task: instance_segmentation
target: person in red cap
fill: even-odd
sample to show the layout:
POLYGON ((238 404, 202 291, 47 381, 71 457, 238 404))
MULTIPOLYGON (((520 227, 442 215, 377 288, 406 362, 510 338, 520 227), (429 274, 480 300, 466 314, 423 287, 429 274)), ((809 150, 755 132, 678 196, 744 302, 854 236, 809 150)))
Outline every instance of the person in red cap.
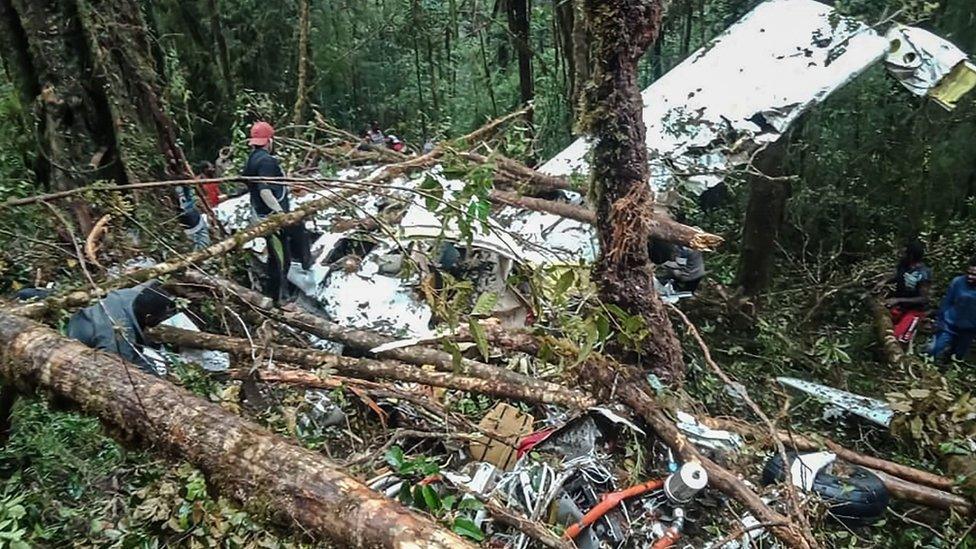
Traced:
MULTIPOLYGON (((290 196, 289 187, 276 179, 284 176, 278 160, 273 154, 275 129, 266 122, 260 121, 251 126, 249 143, 251 151, 242 173, 243 176, 251 178, 269 178, 268 180, 250 179, 247 182, 254 221, 258 223, 271 215, 290 211, 290 196)), ((282 228, 277 234, 268 235, 265 239, 267 244, 267 278, 265 282, 265 294, 276 301, 287 298, 290 291, 288 277, 292 256, 300 260, 303 268, 309 270, 312 264, 309 237, 302 222, 282 228)))

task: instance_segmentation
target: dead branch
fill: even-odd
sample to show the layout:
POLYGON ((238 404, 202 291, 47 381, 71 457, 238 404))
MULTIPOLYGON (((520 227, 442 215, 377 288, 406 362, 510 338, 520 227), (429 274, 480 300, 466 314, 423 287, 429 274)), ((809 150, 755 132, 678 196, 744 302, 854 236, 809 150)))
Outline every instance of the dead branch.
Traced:
POLYGON ((84 249, 86 256, 91 263, 104 270, 104 268, 97 259, 98 241, 107 231, 108 224, 112 218, 110 214, 106 214, 99 219, 87 236, 84 249))
MULTIPOLYGON (((842 460, 857 465, 886 472, 890 475, 915 483, 928 486, 940 490, 951 490, 955 484, 952 479, 897 463, 867 455, 848 449, 833 441, 819 436, 814 437, 790 432, 777 431, 776 435, 783 443, 788 444, 800 451, 819 451, 825 448, 834 453, 842 460)), ((737 432, 754 440, 769 444, 768 435, 754 426, 737 420, 713 418, 700 418, 702 422, 711 428, 737 432)))
POLYGON ((955 510, 967 515, 973 513, 973 506, 971 502, 960 496, 925 486, 910 482, 882 471, 865 467, 880 478, 892 497, 905 501, 944 510, 955 510))
MULTIPOLYGON (((667 242, 679 244, 693 249, 705 251, 715 250, 724 241, 722 237, 705 232, 695 227, 687 226, 674 221, 662 213, 658 213, 653 216, 653 220, 650 225, 650 237, 667 242)), ((490 195, 490 199, 497 203, 530 210, 549 213, 588 224, 596 224, 596 213, 583 206, 520 195, 509 191, 493 190, 490 195)))
MULTIPOLYGON (((330 368, 344 376, 367 379, 390 379, 483 394, 532 403, 557 404, 573 408, 583 408, 590 402, 564 398, 564 394, 551 392, 495 378, 485 379, 443 372, 430 371, 395 361, 351 358, 315 350, 269 345, 264 350, 277 361, 299 365, 309 368, 330 368)), ((183 347, 216 350, 233 353, 250 350, 251 346, 248 340, 200 332, 194 332, 168 327, 157 327, 146 332, 146 336, 157 342, 183 347)), ((275 380, 284 383, 307 385, 318 383, 319 376, 306 371, 282 369, 274 372, 275 380)))
POLYGON ((555 549, 575 549, 576 545, 569 541, 561 539, 552 534, 546 526, 521 515, 503 506, 493 499, 473 491, 462 485, 454 485, 461 491, 473 497, 484 504, 485 508, 492 517, 500 523, 516 529, 542 544, 543 546, 555 549))
POLYGON ((595 212, 585 207, 563 202, 559 202, 526 196, 513 192, 497 190, 493 190, 490 195, 490 199, 496 203, 541 212, 549 213, 588 224, 594 224, 596 220, 595 212))
POLYGON ((643 387, 646 383, 640 374, 631 368, 613 367, 596 368, 586 364, 580 374, 593 383, 595 387, 614 387, 618 398, 641 416, 662 440, 685 462, 699 461, 706 470, 710 486, 721 491, 744 506, 761 522, 781 525, 771 527, 772 533, 789 547, 800 549, 811 549, 819 545, 810 533, 799 528, 786 517, 772 509, 740 479, 727 470, 698 452, 665 414, 663 409, 643 387))
MULTIPOLYGON (((284 227, 301 222, 321 209, 330 205, 344 196, 347 197, 359 191, 355 189, 348 189, 329 196, 311 201, 290 212, 271 216, 261 223, 235 234, 208 247, 182 256, 177 259, 157 264, 147 268, 140 269, 106 281, 101 286, 102 292, 94 292, 87 297, 90 299, 110 290, 133 285, 183 270, 190 266, 200 264, 208 260, 228 253, 255 239, 274 232, 284 227)), ((50 297, 45 300, 15 308, 12 312, 21 316, 34 317, 44 314, 47 310, 63 308, 69 306, 71 296, 64 294, 50 297)))
POLYGON ((521 163, 496 153, 489 157, 473 152, 465 152, 458 155, 462 158, 481 165, 494 164, 496 174, 513 182, 518 182, 531 187, 548 191, 562 190, 567 191, 576 191, 571 182, 566 178, 548 175, 528 167, 521 163))
MULTIPOLYGON (((347 328, 297 308, 281 309, 274 306, 272 300, 261 294, 227 279, 201 273, 195 270, 188 270, 183 277, 192 283, 211 287, 230 295, 279 321, 321 338, 340 343, 363 353, 395 340, 371 331, 347 328)), ((443 371, 452 372, 488 379, 498 379, 536 391, 557 395, 560 401, 577 403, 572 407, 590 407, 594 402, 585 395, 559 385, 530 377, 495 366, 463 358, 457 366, 451 354, 441 350, 418 346, 386 350, 378 356, 421 366, 430 364, 443 371)))
MULTIPOLYGON (((634 368, 614 363, 604 357, 591 356, 583 363, 580 373, 581 378, 590 382, 595 392, 613 387, 616 398, 640 415, 665 443, 684 461, 697 461, 702 464, 709 476, 709 485, 721 491, 744 506, 761 522, 781 525, 772 527, 772 532, 788 546, 801 549, 811 549, 819 545, 809 532, 798 528, 786 517, 767 506, 756 493, 729 471, 699 453, 665 414, 665 409, 644 388, 647 384, 640 372, 634 368)), ((543 342, 529 333, 508 334, 486 327, 487 335, 493 344, 502 346, 509 345, 524 352, 536 352, 543 347, 543 342)), ((567 351, 574 346, 571 342, 560 340, 559 348, 567 351)))
POLYGON ((296 525, 315 538, 332 538, 346 546, 403 548, 420 546, 446 548, 471 547, 468 543, 424 517, 378 495, 318 453, 299 446, 159 378, 143 373, 117 356, 88 348, 32 321, 0 311, 0 342, 3 348, 0 372, 24 390, 40 389, 74 404, 117 428, 125 434, 173 453, 200 468, 219 492, 290 525, 296 525), (137 405, 139 398, 153 404, 144 408, 137 405))

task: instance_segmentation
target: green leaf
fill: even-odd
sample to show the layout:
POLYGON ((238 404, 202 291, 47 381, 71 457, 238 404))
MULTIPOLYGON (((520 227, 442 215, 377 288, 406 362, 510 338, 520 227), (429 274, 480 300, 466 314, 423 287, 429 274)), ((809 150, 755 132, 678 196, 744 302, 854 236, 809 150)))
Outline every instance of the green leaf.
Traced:
POLYGON ((455 504, 457 500, 456 496, 452 494, 449 494, 441 498, 441 508, 446 511, 449 511, 453 509, 455 504))
POLYGON ((472 497, 468 497, 463 499, 458 505, 458 510, 472 510, 476 511, 484 509, 484 504, 480 501, 472 497))
POLYGON ((484 328, 476 319, 471 318, 468 322, 470 331, 483 358, 487 361, 489 357, 489 350, 487 338, 484 328))
POLYGON ((481 529, 469 517, 460 516, 454 519, 452 529, 455 533, 473 540, 473 541, 480 542, 484 540, 485 536, 481 529))
POLYGON ((585 337, 583 342, 580 346, 580 353, 576 363, 579 364, 585 361, 591 353, 598 340, 599 332, 595 321, 592 317, 587 320, 583 326, 585 337))
POLYGON ((610 328, 609 319, 605 316, 599 313, 595 319, 597 329, 598 337, 598 341, 605 341, 608 337, 610 332, 610 328))
POLYGON ((486 317, 491 315, 498 301, 499 297, 496 292, 484 292, 479 296, 471 313, 471 316, 480 317, 486 317))
POLYGON ((443 199, 444 191, 440 182, 432 176, 428 175, 418 188, 422 191, 425 197, 425 205, 428 210, 435 213, 441 205, 443 199))
POLYGON ((442 344, 442 346, 446 352, 450 353, 452 357, 452 367, 455 372, 459 371, 461 366, 462 358, 460 347, 453 340, 445 339, 442 344))
POLYGON ((442 509, 442 506, 440 498, 436 491, 430 485, 425 485, 421 487, 421 493, 426 506, 428 510, 435 514, 439 513, 442 509))
POLYGON ((554 290, 555 298, 561 297, 576 281, 576 273, 571 269, 566 271, 559 277, 554 290))
POLYGON ((404 453, 401 447, 394 445, 386 452, 385 459, 389 465, 399 472, 404 467, 404 453))
POLYGON ((408 505, 412 504, 413 499, 412 498, 410 487, 408 483, 404 482, 401 486, 397 498, 401 504, 408 505))

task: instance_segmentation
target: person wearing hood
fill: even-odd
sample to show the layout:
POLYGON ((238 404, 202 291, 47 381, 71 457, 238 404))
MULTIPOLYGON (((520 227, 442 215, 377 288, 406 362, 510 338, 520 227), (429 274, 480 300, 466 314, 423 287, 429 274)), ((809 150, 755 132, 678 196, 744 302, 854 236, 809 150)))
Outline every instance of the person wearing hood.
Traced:
POLYGON ((79 311, 70 317, 67 327, 67 336, 92 348, 116 354, 147 372, 156 375, 156 370, 142 352, 145 341, 143 334, 146 329, 156 326, 175 313, 175 301, 170 295, 162 290, 158 281, 150 281, 132 288, 111 291, 96 304, 79 311))

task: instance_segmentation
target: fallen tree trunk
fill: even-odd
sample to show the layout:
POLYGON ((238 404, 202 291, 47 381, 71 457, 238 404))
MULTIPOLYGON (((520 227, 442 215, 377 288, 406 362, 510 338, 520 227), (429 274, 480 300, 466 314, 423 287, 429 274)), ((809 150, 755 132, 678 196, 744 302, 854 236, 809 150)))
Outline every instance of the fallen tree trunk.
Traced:
POLYGON ((871 472, 878 476, 893 498, 930 507, 946 510, 955 510, 967 515, 973 513, 973 505, 963 497, 930 487, 917 484, 889 474, 884 471, 868 468, 871 472))
POLYGON ((865 295, 865 299, 871 311, 876 335, 877 339, 881 346, 881 352, 887 362, 893 365, 900 365, 905 358, 904 349, 894 335, 894 328, 889 310, 884 305, 876 296, 869 293, 865 295))
MULTIPOLYGON (((390 379, 483 394, 531 403, 557 404, 573 408, 585 408, 593 403, 581 395, 577 398, 567 397, 561 392, 550 392, 496 378, 485 379, 449 373, 424 370, 415 366, 388 360, 361 359, 341 356, 317 350, 295 348, 277 345, 266 346, 269 355, 277 361, 299 365, 310 368, 331 368, 343 376, 367 379, 390 379)), ((252 348, 249 340, 160 326, 147 331, 146 335, 153 340, 162 343, 190 348, 216 350, 233 353, 249 352, 252 348)))
MULTIPOLYGON (((371 331, 347 328, 297 308, 286 310, 275 307, 272 300, 261 294, 226 279, 190 270, 182 277, 187 281, 204 286, 210 286, 233 296, 244 303, 257 308, 274 319, 321 338, 337 342, 363 353, 395 340, 371 331)), ((591 405, 591 401, 583 394, 554 383, 539 380, 495 366, 463 358, 459 365, 455 366, 454 357, 445 351, 419 346, 412 346, 388 350, 378 354, 379 357, 392 359, 421 366, 429 364, 445 371, 492 379, 497 379, 523 386, 534 391, 551 393, 563 401, 591 405)))
POLYGON ((144 373, 117 356, 94 350, 65 338, 43 325, 0 311, 0 343, 4 344, 0 373, 23 389, 37 388, 61 397, 126 433, 167 450, 200 468, 218 491, 260 512, 269 512, 287 525, 294 525, 314 538, 328 538, 341 542, 344 546, 405 548, 418 546, 443 548, 470 547, 465 541, 394 501, 385 499, 348 475, 320 454, 303 448, 159 378, 144 373))
POLYGON ((585 207, 565 202, 561 202, 521 195, 515 192, 497 190, 493 190, 489 196, 490 200, 496 203, 541 212, 549 213, 591 225, 596 223, 596 216, 595 212, 585 207))
POLYGON ((545 174, 506 157, 496 154, 488 157, 472 152, 460 153, 462 158, 481 165, 490 163, 495 165, 495 173, 503 179, 524 184, 537 189, 549 191, 562 190, 580 192, 574 188, 570 180, 566 178, 545 174))
MULTIPOLYGON (((723 237, 705 232, 700 229, 679 223, 659 213, 653 217, 649 224, 649 238, 684 246, 697 250, 704 251, 713 250, 724 242, 723 237)), ((595 225, 597 220, 595 212, 585 207, 567 203, 526 196, 513 192, 507 191, 493 190, 489 197, 493 202, 535 211, 549 213, 584 223, 595 225)))
MULTIPOLYGON (((885 472, 889 474, 915 483, 929 486, 941 490, 951 490, 955 484, 952 479, 886 460, 866 455, 846 448, 828 439, 822 439, 822 442, 807 436, 780 431, 776 434, 782 442, 800 451, 819 451, 825 448, 834 453, 841 459, 853 464, 885 472)), ((736 432, 755 440, 769 444, 769 436, 767 432, 752 425, 736 420, 713 418, 702 418, 701 422, 712 428, 736 432)))

